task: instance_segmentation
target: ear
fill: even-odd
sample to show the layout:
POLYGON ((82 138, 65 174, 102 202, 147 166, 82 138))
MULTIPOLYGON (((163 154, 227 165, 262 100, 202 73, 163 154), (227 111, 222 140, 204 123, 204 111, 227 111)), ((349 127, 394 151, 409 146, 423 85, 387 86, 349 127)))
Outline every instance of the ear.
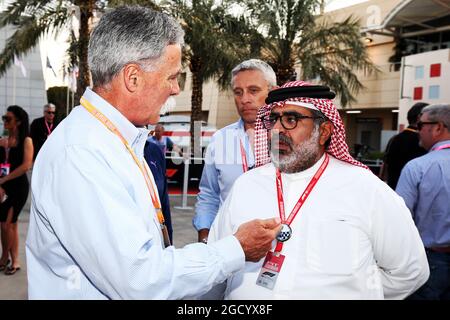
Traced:
POLYGON ((140 84, 141 80, 142 82, 142 76, 141 78, 142 72, 141 67, 137 64, 132 63, 125 65, 125 66, 122 71, 122 75, 125 86, 129 92, 135 92, 140 84))
POLYGON ((332 125, 331 121, 326 121, 320 125, 320 129, 319 144, 322 146, 326 145, 325 144, 331 136, 333 132, 334 128, 333 123, 332 125))
POLYGON ((436 126, 436 132, 437 134, 435 135, 439 136, 448 134, 449 132, 448 128, 443 124, 445 123, 439 122, 438 123, 436 126))
POLYGON ((279 88, 279 86, 277 85, 273 86, 269 89, 269 92, 279 88))

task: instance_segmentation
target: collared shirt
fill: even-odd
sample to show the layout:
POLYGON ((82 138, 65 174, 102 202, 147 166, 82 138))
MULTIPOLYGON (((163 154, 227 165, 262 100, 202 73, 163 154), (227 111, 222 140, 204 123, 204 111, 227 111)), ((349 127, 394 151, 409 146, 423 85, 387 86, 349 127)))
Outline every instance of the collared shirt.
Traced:
MULTIPOLYGON (((338 160, 330 156, 330 163, 292 223, 292 237, 284 243, 282 253, 285 259, 273 291, 255 284, 263 262, 247 263, 245 268, 228 279, 224 294, 227 299, 403 299, 425 283, 429 273, 425 251, 419 235, 404 201, 391 189, 368 170, 338 160)), ((232 234, 241 223, 257 218, 263 219, 279 216, 274 166, 270 163, 247 173, 237 179, 227 199, 220 210, 209 234, 209 243, 232 234)), ((295 174, 282 174, 283 192, 287 217, 302 193, 322 162, 323 157, 313 167, 295 174)))
POLYGON ((148 141, 155 144, 160 148, 164 155, 165 155, 167 151, 172 151, 174 143, 173 142, 169 137, 165 136, 161 137, 161 140, 159 140, 155 137, 157 136, 153 136, 148 138, 148 141))
MULTIPOLYGON (((34 167, 32 181, 32 204, 26 249, 28 270, 28 291, 30 299, 178 299, 203 292, 244 265, 244 254, 237 239, 233 236, 215 245, 193 244, 182 249, 176 249, 172 246, 163 250, 160 226, 143 175, 120 139, 82 107, 78 105, 56 129, 49 138, 39 154, 34 167)), ((143 150, 148 134, 147 129, 138 129, 116 109, 88 88, 83 96, 113 122, 135 152, 138 158, 143 161, 143 150)))
POLYGON ((208 145, 205 157, 205 162, 199 187, 200 191, 197 198, 196 210, 196 214, 193 219, 193 225, 198 230, 206 228, 209 229, 213 222, 221 205, 225 200, 233 184, 238 177, 244 173, 243 169, 240 142, 241 141, 246 153, 246 158, 250 169, 254 166, 254 154, 247 135, 244 128, 244 123, 241 118, 239 121, 221 129, 214 134, 209 145, 208 145))
POLYGON ((438 143, 433 146, 428 154, 408 162, 402 171, 396 190, 396 191, 405 201, 412 214, 414 220, 424 243, 425 247, 433 247, 450 246, 450 208, 449 204, 450 194, 450 149, 434 150, 444 145, 450 144, 450 140, 446 140, 438 143))

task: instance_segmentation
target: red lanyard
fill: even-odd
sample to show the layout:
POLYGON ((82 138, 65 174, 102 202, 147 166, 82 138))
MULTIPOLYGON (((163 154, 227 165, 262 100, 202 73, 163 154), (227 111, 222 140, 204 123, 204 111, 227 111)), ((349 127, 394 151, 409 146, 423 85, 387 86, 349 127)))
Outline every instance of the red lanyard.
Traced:
POLYGON ((248 165, 246 154, 246 152, 241 139, 240 140, 240 146, 242 161, 243 172, 245 173, 246 172, 249 170, 248 165))
MULTIPOLYGON (((278 204, 279 212, 281 223, 290 226, 293 220, 294 220, 300 209, 307 199, 313 189, 319 180, 321 176, 327 167, 329 162, 329 157, 327 153, 325 153, 325 158, 321 165, 312 178, 286 220, 285 214, 285 210, 283 194, 282 181, 281 173, 277 168, 276 173, 276 181, 278 204)), ((278 241, 274 252, 281 252, 283 246, 283 242, 278 241)))
POLYGON ((52 122, 50 125, 50 127, 47 122, 47 121, 44 120, 48 133, 49 136, 52 132, 53 124, 52 122))
POLYGON ((438 147, 432 149, 434 150, 431 151, 437 151, 445 149, 449 149, 450 148, 450 144, 444 144, 446 145, 442 145, 438 147))

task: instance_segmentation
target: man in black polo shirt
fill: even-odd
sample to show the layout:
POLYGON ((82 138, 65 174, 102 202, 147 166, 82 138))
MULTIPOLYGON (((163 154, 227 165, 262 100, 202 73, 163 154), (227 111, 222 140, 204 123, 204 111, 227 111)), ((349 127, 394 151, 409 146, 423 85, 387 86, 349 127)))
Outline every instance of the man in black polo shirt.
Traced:
POLYGON ((33 141, 34 149, 34 159, 35 159, 40 149, 47 139, 47 138, 53 131, 57 125, 55 117, 56 109, 55 105, 51 103, 47 103, 49 104, 44 105, 44 116, 40 118, 35 119, 31 124, 30 129, 30 135, 33 141))
POLYGON ((384 160, 383 168, 380 173, 380 177, 384 179, 383 174, 387 172, 387 184, 394 190, 395 190, 402 168, 411 160, 426 154, 426 150, 419 146, 419 138, 417 128, 417 120, 423 108, 429 104, 426 103, 418 102, 412 106, 412 108, 408 111, 407 118, 409 126, 400 133, 392 137, 387 145, 384 160))

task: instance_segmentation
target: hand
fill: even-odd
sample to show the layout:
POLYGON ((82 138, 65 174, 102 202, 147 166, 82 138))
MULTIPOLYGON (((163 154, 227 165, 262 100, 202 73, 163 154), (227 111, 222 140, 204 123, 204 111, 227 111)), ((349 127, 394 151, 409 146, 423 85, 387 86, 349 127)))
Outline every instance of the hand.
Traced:
POLYGON ((247 261, 257 262, 258 261, 265 256, 272 246, 272 242, 281 229, 281 222, 279 218, 272 218, 263 220, 259 219, 253 220, 245 223, 240 226, 235 234, 234 234, 242 246, 247 261))
POLYGON ((0 185, 0 201, 1 203, 5 195, 5 191, 0 185))
POLYGON ((198 231, 198 242, 204 242, 203 239, 207 239, 209 234, 209 229, 205 229, 207 228, 203 229, 202 229, 198 231))

